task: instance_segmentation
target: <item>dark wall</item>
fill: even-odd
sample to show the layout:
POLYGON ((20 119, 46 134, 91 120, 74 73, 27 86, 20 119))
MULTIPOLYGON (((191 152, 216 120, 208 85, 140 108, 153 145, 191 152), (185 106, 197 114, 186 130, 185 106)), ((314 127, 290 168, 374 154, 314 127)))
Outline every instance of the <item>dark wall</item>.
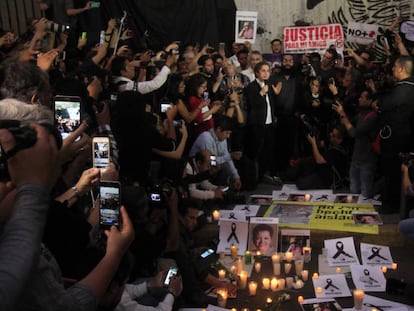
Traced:
POLYGON ((189 43, 198 43, 202 46, 203 44, 208 43, 216 48, 219 42, 226 42, 228 47, 234 41, 235 21, 235 15, 236 7, 233 0, 131 0, 102 0, 102 7, 106 19, 113 17, 121 17, 124 9, 128 14, 127 23, 141 39, 146 30, 148 35, 145 40, 141 40, 140 45, 148 44, 147 48, 158 50, 169 43, 176 40, 181 41, 182 45, 189 43))

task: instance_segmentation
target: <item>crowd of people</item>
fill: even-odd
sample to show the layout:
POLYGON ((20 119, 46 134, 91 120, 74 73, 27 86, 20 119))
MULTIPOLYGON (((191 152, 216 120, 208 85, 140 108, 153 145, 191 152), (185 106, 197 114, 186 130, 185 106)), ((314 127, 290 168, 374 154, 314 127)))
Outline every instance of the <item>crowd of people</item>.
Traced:
MULTIPOLYGON (((159 52, 138 49, 131 44, 134 34, 111 18, 99 42, 81 35, 82 30, 51 29, 49 20, 42 18, 34 21, 24 37, 9 31, 0 34, 0 142, 1 148, 0 179, 0 299, 3 310, 148 310, 169 310, 181 306, 206 306, 210 299, 203 291, 208 287, 228 287, 228 291, 236 291, 235 284, 220 281, 216 272, 200 255, 204 250, 217 245, 198 245, 192 235, 200 225, 200 213, 208 214, 213 205, 238 199, 233 195, 241 190, 252 190, 260 181, 275 184, 292 181, 301 189, 321 189, 345 186, 369 200, 380 194, 383 213, 398 211, 402 172, 404 189, 411 189, 408 161, 401 167, 401 155, 413 150, 413 115, 414 107, 413 50, 396 33, 393 47, 380 62, 373 62, 369 48, 356 51, 348 48, 346 62, 334 47, 328 48, 322 56, 317 53, 298 55, 283 53, 280 39, 272 40, 272 53, 264 54, 245 43, 232 43, 231 52, 222 47, 168 44, 159 52), (104 230, 99 225, 99 198, 97 190, 101 181, 119 181, 121 187, 120 226, 104 230), (52 100, 56 95, 75 96, 81 100, 81 124, 63 140, 57 129, 52 100), (105 169, 93 167, 91 138, 104 135, 109 138, 110 165, 105 169), (165 286, 164 280, 170 266, 177 266, 179 273, 165 286), (379 134, 381 153, 373 146, 379 134), (57 58, 64 52, 66 59, 57 58)), ((254 245, 261 250, 274 234, 272 230, 256 227, 254 245)), ((73 16, 92 9, 89 1, 83 9, 54 7, 62 14, 73 16)), ((402 232, 412 238, 412 220, 407 218, 401 226, 402 232)))

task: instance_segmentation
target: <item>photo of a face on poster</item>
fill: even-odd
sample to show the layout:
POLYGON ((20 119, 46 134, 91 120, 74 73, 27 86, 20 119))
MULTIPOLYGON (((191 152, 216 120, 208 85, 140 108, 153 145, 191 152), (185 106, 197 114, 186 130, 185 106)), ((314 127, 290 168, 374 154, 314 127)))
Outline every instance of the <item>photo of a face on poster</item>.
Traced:
POLYGON ((248 249, 255 255, 258 251, 263 256, 270 256, 277 251, 278 235, 278 218, 254 217, 250 218, 249 231, 249 244, 248 249))
POLYGON ((257 12, 243 11, 237 11, 236 13, 235 38, 235 42, 240 43, 247 42, 254 43, 256 38, 257 22, 257 12))

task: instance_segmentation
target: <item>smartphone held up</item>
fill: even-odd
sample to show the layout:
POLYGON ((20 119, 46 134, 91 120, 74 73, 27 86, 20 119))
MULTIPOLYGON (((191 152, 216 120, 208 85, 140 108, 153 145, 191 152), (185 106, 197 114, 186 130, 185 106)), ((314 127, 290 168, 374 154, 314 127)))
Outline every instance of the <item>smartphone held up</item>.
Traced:
POLYGON ((99 222, 100 228, 105 229, 110 229, 112 225, 119 228, 121 224, 120 213, 120 206, 121 202, 120 191, 120 183, 116 181, 101 181, 99 187, 99 222))
POLYGON ((110 159, 110 142, 109 137, 103 137, 105 136, 99 137, 97 136, 92 138, 93 166, 94 168, 98 168, 102 170, 106 169, 109 167, 110 159))

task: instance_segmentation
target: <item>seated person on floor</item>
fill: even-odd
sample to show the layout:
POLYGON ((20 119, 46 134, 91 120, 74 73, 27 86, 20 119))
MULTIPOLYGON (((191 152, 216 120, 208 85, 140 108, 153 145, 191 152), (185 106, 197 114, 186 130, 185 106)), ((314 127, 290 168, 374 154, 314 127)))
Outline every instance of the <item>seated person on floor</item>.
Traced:
POLYGON ((210 150, 206 149, 198 152, 193 156, 195 157, 190 158, 186 165, 185 172, 187 176, 189 181, 188 186, 190 197, 193 198, 202 200, 215 199, 223 199, 224 195, 223 188, 215 185, 210 182, 210 174, 203 174, 204 178, 196 178, 199 180, 191 180, 190 182, 190 177, 198 175, 203 173, 207 173, 213 171, 217 171, 215 162, 215 158, 211 158, 212 156, 215 157, 210 150))
POLYGON ((220 116, 215 119, 214 128, 203 132, 199 135, 193 144, 189 153, 189 157, 194 157, 196 153, 206 149, 212 151, 216 156, 217 165, 220 167, 220 170, 215 178, 213 182, 219 185, 226 185, 230 179, 231 187, 237 190, 241 189, 241 180, 237 169, 235 166, 228 149, 227 140, 230 136, 232 132, 232 119, 226 116, 220 116))
POLYGON ((304 160, 294 167, 289 168, 282 177, 283 180, 294 180, 298 189, 304 190, 309 189, 328 189, 332 187, 337 180, 343 180, 347 179, 348 173, 348 169, 350 160, 348 151, 345 145, 345 138, 346 132, 344 127, 340 124, 334 125, 329 133, 329 142, 328 146, 310 134, 306 136, 312 148, 312 158, 304 160))

